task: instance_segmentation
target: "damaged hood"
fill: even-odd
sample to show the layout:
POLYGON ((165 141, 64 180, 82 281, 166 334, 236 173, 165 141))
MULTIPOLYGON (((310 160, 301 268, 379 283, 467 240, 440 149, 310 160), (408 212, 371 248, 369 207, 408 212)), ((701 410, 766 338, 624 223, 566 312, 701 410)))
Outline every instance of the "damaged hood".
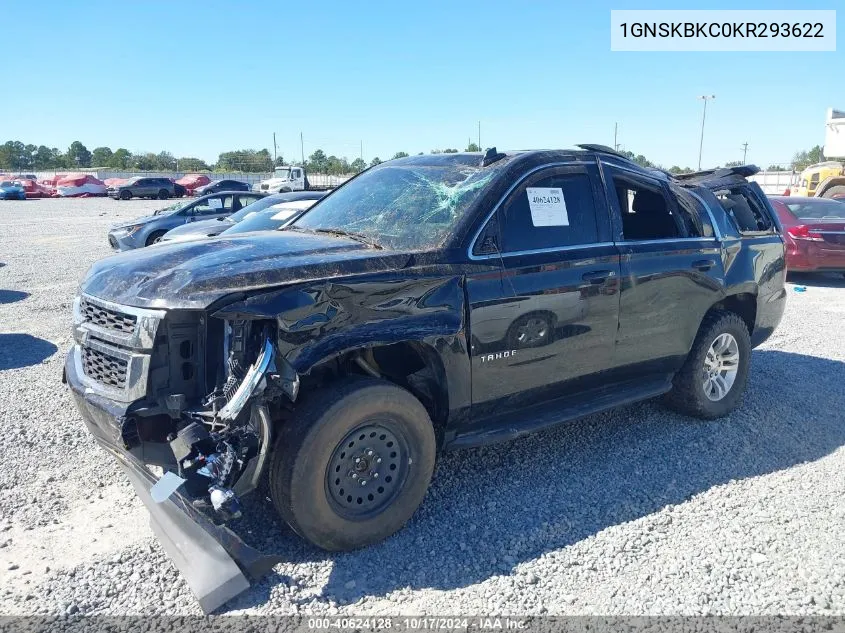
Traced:
POLYGON ((387 250, 377 250, 349 238, 285 231, 277 231, 207 239, 201 241, 169 244, 165 243, 112 256, 93 264, 81 285, 81 292, 114 303, 139 307, 201 309, 230 294, 272 288, 281 285, 349 275, 378 272, 403 268, 410 259, 411 255, 387 250))

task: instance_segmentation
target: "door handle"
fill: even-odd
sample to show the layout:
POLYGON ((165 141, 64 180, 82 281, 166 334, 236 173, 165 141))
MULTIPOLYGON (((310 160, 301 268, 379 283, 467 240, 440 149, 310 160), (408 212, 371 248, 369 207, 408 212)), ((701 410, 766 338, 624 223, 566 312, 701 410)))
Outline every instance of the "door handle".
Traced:
POLYGON ((692 263, 692 267, 698 270, 703 272, 709 270, 713 267, 715 262, 711 260, 705 260, 698 260, 692 263))
POLYGON ((609 270, 601 270, 584 273, 581 277, 584 281, 594 285, 599 285, 604 283, 611 277, 613 276, 613 271, 609 270))

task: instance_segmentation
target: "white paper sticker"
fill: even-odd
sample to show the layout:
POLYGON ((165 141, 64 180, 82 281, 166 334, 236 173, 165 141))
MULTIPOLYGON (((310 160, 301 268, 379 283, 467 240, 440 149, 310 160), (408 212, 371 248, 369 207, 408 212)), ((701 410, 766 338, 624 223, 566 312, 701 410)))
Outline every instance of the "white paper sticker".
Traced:
POLYGON ((569 224, 566 206, 561 188, 542 188, 526 187, 532 222, 535 227, 548 226, 568 226, 569 224))
POLYGON ((207 201, 211 209, 221 209, 223 205, 222 203, 222 199, 216 198, 212 198, 207 201))

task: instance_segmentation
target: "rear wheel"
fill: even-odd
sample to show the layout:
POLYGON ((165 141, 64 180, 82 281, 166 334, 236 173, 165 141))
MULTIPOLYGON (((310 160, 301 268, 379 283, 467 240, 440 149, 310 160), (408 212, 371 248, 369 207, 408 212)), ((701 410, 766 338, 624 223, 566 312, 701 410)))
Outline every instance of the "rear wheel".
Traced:
POLYGON ((716 418, 726 415, 737 406, 744 392, 750 363, 751 346, 749 333, 745 323, 736 313, 715 310, 705 317, 684 365, 674 378, 672 390, 665 396, 666 403, 680 412, 706 419, 716 418))
POLYGON ((508 346, 512 349, 519 349, 543 346, 552 342, 553 336, 553 328, 550 317, 544 314, 528 314, 519 318, 509 327, 507 337, 508 346))
POLYGON ((158 193, 158 199, 165 200, 169 198, 170 197, 169 192, 165 189, 161 189, 158 193))
POLYGON ((351 550, 377 542, 391 535, 403 526, 419 506, 429 485, 435 460, 436 444, 431 420, 422 404, 409 392, 391 383, 367 378, 345 380, 312 395, 310 400, 297 407, 294 419, 285 424, 272 456, 269 485, 272 499, 279 513, 295 532, 319 547, 332 551, 351 550))
POLYGON ((132 198, 132 194, 129 190, 124 190, 120 192, 119 197, 122 200, 128 200, 132 198))

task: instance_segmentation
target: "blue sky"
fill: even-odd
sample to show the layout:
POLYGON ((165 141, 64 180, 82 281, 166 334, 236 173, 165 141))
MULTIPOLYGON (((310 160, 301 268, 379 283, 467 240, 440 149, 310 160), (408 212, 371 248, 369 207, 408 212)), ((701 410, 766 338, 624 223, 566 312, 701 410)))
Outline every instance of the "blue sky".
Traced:
MULTIPOLYGON (((829 107, 845 108, 845 55, 841 41, 837 53, 628 53, 610 52, 610 9, 708 8, 795 9, 797 4, 780 0, 700 3, 616 0, 612 2, 428 0, 424 2, 348 2, 290 3, 272 2, 71 2, 52 0, 38 3, 38 13, 19 13, 24 25, 4 29, 0 53, 7 67, 0 107, 0 142, 10 139, 62 148, 79 139, 90 149, 102 145, 215 160, 221 150, 272 147, 273 131, 283 156, 299 158, 299 132, 304 133, 306 155, 318 147, 330 154, 357 158, 361 140, 365 159, 451 147, 463 149, 481 121, 482 145, 502 148, 565 147, 581 142, 613 143, 614 122, 619 122, 619 144, 664 165, 697 166, 702 93, 718 96, 708 107, 703 165, 741 159, 741 143, 749 142, 748 161, 764 164, 789 160, 794 152, 824 142, 824 111, 829 107)), ((838 0, 819 0, 807 9, 839 8, 837 30, 844 33, 845 6, 838 0)))

